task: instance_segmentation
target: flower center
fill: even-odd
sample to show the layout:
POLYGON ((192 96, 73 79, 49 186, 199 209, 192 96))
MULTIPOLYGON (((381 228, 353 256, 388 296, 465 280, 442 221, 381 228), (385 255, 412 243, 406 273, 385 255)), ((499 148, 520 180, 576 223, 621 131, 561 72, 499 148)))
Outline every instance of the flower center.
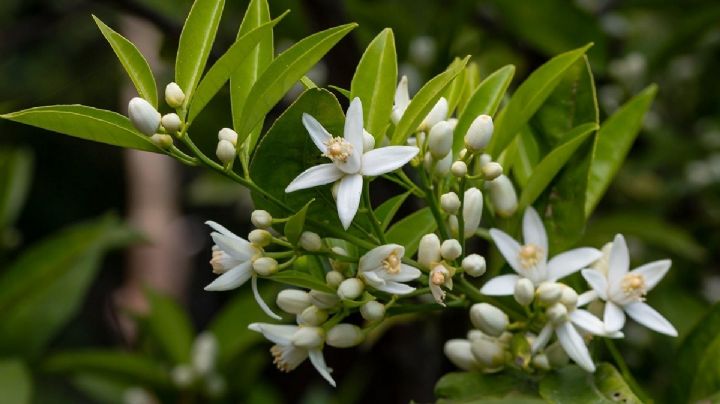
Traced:
POLYGON ((519 257, 520 264, 523 268, 528 269, 533 267, 537 265, 543 257, 543 250, 539 246, 532 244, 526 244, 521 247, 518 255, 519 257))
POLYGON ((401 267, 401 260, 394 251, 385 258, 382 262, 383 268, 390 274, 399 274, 401 267))
POLYGON ((348 158, 352 153, 354 147, 343 138, 339 137, 334 137, 324 142, 326 146, 326 152, 322 155, 329 158, 335 162, 339 161, 342 162, 346 162, 348 158))
POLYGON ((630 274, 625 275, 621 282, 621 289, 625 295, 625 296, 634 300, 644 300, 644 297, 647 292, 645 281, 643 276, 639 274, 634 274, 630 273, 630 274))
POLYGON ((446 276, 447 272, 444 268, 440 267, 436 267, 436 269, 432 271, 430 278, 430 281, 435 285, 443 285, 446 281, 446 276))

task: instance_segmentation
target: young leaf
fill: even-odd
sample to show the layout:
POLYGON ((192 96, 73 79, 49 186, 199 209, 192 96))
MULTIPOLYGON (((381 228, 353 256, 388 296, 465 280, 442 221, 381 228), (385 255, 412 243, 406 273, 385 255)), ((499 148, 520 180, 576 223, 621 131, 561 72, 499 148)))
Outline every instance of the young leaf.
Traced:
POLYGON ((393 32, 390 28, 386 28, 371 41, 364 53, 357 67, 351 83, 350 98, 360 97, 363 106, 365 129, 374 136, 378 145, 382 139, 392 110, 395 84, 397 80, 397 57, 393 32))
POLYGON ((290 243, 295 246, 298 242, 302 233, 305 222, 305 220, 308 209, 314 200, 315 199, 311 199, 306 205, 295 214, 289 218, 285 225, 284 230, 285 235, 290 243))
POLYGON ((540 381, 540 394, 547 402, 556 403, 612 403, 619 402, 631 404, 641 404, 642 402, 632 391, 618 371, 611 365, 605 363, 598 365, 596 373, 588 373, 576 366, 567 366, 550 373, 540 381))
POLYGON ((203 72, 215 38, 224 5, 224 0, 195 0, 183 27, 179 41, 175 67, 175 80, 185 94, 185 106, 189 105, 193 97, 195 89, 203 72))
POLYGON ((273 281, 282 283, 297 287, 301 287, 334 294, 337 293, 325 283, 324 279, 321 280, 307 273, 294 270, 283 270, 267 278, 273 281))
MULTIPOLYGON (((13 225, 19 214, 29 190, 32 178, 33 160, 33 155, 28 149, 15 149, 9 147, 0 151, 0 238, 2 232, 13 225)), ((4 247, 0 239, 0 250, 4 247)))
POLYGON ((114 112, 81 105, 56 105, 31 108, 16 112, 0 115, 1 118, 84 139, 122 147, 154 152, 161 151, 146 137, 133 128, 128 118, 114 112))
POLYGON ((30 404, 32 393, 32 379, 29 371, 24 363, 18 360, 7 359, 0 361, 0 393, 3 403, 10 404, 30 404))
POLYGON ((641 128, 645 114, 650 107, 657 90, 657 85, 650 85, 640 93, 631 99, 602 124, 599 130, 595 141, 587 186, 585 210, 586 217, 590 216, 606 191, 625 158, 641 128))
POLYGON ((172 362, 177 364, 189 362, 192 345, 195 333, 192 327, 190 320, 182 307, 171 297, 162 295, 155 291, 147 289, 146 292, 150 307, 150 311, 144 321, 148 328, 149 333, 172 362))
POLYGON ((419 246, 420 239, 426 234, 434 231, 437 226, 437 224, 429 208, 426 207, 416 211, 400 220, 390 227, 386 234, 386 240, 390 243, 396 243, 405 246, 405 256, 410 257, 416 252, 419 246))
POLYGON ((241 117, 242 122, 237 129, 239 136, 238 143, 242 143, 252 130, 263 121, 266 114, 301 77, 314 65, 341 39, 358 25, 353 23, 340 26, 316 33, 298 42, 277 57, 266 69, 253 86, 246 98, 254 101, 244 105, 241 117))
POLYGON ((103 35, 111 46, 116 55, 133 83, 140 97, 143 98, 156 108, 158 107, 158 99, 156 83, 151 68, 146 60, 133 43, 128 40, 102 22, 100 19, 93 15, 93 19, 103 35))

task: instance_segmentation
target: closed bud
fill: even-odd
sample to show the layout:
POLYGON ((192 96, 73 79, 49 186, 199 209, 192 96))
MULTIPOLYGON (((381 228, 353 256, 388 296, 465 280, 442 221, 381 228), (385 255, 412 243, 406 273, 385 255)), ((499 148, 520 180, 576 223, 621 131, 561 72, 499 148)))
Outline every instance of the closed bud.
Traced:
POLYGON ((481 167, 481 169, 484 179, 488 181, 491 181, 503 174, 503 167, 499 163, 495 162, 489 162, 481 167))
POLYGON ((277 261, 273 258, 267 257, 261 257, 254 260, 252 264, 253 270, 258 274, 262 276, 269 276, 275 273, 278 269, 278 265, 277 261))
POLYGON ((455 237, 459 237, 459 223, 456 215, 450 215, 448 218, 448 225, 452 236, 455 237))
POLYGON ((165 98, 166 102, 170 107, 174 108, 178 108, 182 106, 185 99, 185 95, 181 88, 175 82, 171 82, 166 86, 165 91, 165 98))
POLYGON ((484 257, 480 255, 476 254, 470 254, 463 259, 461 265, 465 273, 473 277, 478 277, 483 275, 486 271, 486 261, 484 257))
POLYGON ((155 134, 160 126, 161 116, 159 112, 148 102, 144 99, 139 97, 133 97, 128 104, 128 115, 130 120, 134 127, 147 136, 151 136, 155 134))
POLYGON ((443 194, 440 198, 440 206, 446 213, 451 214, 456 214, 461 205, 461 202, 458 196, 455 192, 450 192, 443 194))
POLYGON ((481 167, 493 161, 491 156, 489 154, 485 153, 484 153, 480 155, 477 161, 479 165, 481 167))
POLYGON ((424 119, 421 124, 418 130, 421 131, 427 131, 441 121, 445 120, 447 117, 449 106, 447 100, 442 96, 433 107, 432 109, 424 119))
POLYGON ((177 114, 173 113, 169 113, 162 116, 161 120, 161 124, 165 129, 169 133, 175 133, 179 131, 182 127, 182 122, 180 118, 177 114))
POLYGON ((324 332, 322 328, 309 326, 301 326, 294 334, 291 339, 293 345, 302 348, 311 349, 320 347, 324 341, 324 332))
POLYGON ((564 285, 560 299, 560 302, 568 308, 568 310, 572 310, 576 308, 578 300, 578 295, 576 291, 568 286, 564 285))
POLYGON ((441 260, 440 250, 441 246, 440 241, 437 235, 433 233, 428 233, 421 238, 418 249, 418 261, 424 268, 428 269, 441 260))
POLYGON ((328 318, 328 314, 326 311, 319 308, 317 306, 311 305, 305 309, 297 316, 297 320, 298 324, 308 326, 319 326, 325 322, 328 318))
POLYGON ((333 327, 327 332, 326 341, 327 344, 333 347, 340 348, 347 348, 355 346, 361 343, 364 338, 364 334, 361 328, 355 325, 349 324, 338 324, 333 327))
POLYGON ((500 342, 487 338, 479 338, 471 341, 471 352, 483 370, 488 371, 494 371, 498 370, 504 366, 506 359, 506 346, 500 342))
POLYGON ((364 283, 360 279, 356 278, 348 278, 341 282, 338 288, 337 293, 340 298, 344 300, 353 300, 359 297, 363 293, 364 289, 364 283))
POLYGON ((446 121, 450 126, 452 130, 454 130, 458 123, 458 119, 456 118, 450 118, 446 121))
POLYGON ((473 236, 479 227, 482 216, 483 208, 483 197, 482 193, 479 189, 472 187, 465 191, 463 208, 464 226, 464 235, 467 239, 473 236))
POLYGON ((255 229, 250 232, 248 236, 248 240, 255 245, 261 248, 265 247, 272 242, 272 235, 267 230, 261 229, 255 229))
POLYGON ((371 134, 364 129, 363 130, 363 152, 366 152, 371 150, 374 149, 375 145, 375 139, 372 134, 371 134))
POLYGON ((193 383, 195 378, 195 374, 192 367, 186 364, 182 364, 174 367, 171 371, 171 378, 176 387, 182 389, 188 387, 193 383))
POLYGON ((468 152, 466 148, 462 148, 459 152, 458 154, 458 158, 461 159, 465 159, 466 156, 468 152))
POLYGON ((459 257, 462 253, 462 248, 458 240, 453 239, 449 239, 442 242, 441 248, 441 256, 447 261, 452 261, 459 257))
POLYGON ((277 306, 279 307, 284 311, 291 314, 299 314, 313 303, 311 295, 304 291, 296 289, 284 289, 278 295, 276 301, 277 306))
POLYGON ((453 140, 453 128, 445 121, 440 121, 431 128, 428 137, 428 148, 430 152, 435 159, 439 159, 445 156, 451 151, 453 140))
POLYGON ((313 232, 307 231, 303 231, 300 237, 299 242, 300 247, 307 251, 312 252, 319 251, 322 247, 322 240, 318 234, 313 232))
POLYGON ((218 133, 218 141, 225 140, 229 142, 234 146, 237 146, 238 135, 235 131, 229 128, 222 128, 218 133))
POLYGON ((471 350, 471 343, 469 340, 461 339, 451 339, 446 342, 444 346, 444 352, 447 358, 457 367, 466 371, 480 370, 480 367, 471 350))
POLYGON ((437 161, 434 168, 433 173, 436 177, 441 177, 445 176, 449 173, 451 165, 453 161, 452 156, 452 151, 440 160, 437 161))
POLYGON ((550 363, 548 357, 544 354, 536 354, 532 359, 532 363, 533 367, 534 367, 541 370, 547 371, 551 369, 550 363))
POLYGON ((470 319, 474 326, 484 333, 490 336, 497 337, 501 335, 505 330, 509 322, 508 316, 503 311, 492 305, 485 303, 480 303, 472 305, 470 312, 470 319))
POLYGON ((464 161, 456 161, 454 162, 453 162, 450 169, 452 174, 456 177, 460 178, 464 177, 467 173, 468 170, 467 165, 464 161))
POLYGON ((546 310, 546 314, 550 322, 556 325, 561 324, 568 320, 568 311, 564 304, 559 303, 555 303, 546 310))
POLYGON ((272 223, 272 217, 268 211, 262 210, 254 210, 251 215, 251 221, 254 226, 261 229, 266 229, 270 227, 272 223))
POLYGON ((333 294, 319 291, 315 290, 311 290, 309 294, 311 299, 311 303, 317 306, 322 309, 329 309, 334 308, 338 304, 340 300, 337 294, 333 294))
POLYGON ((521 306, 526 306, 530 304, 534 299, 535 289, 533 283, 529 279, 525 278, 519 278, 515 285, 514 294, 515 299, 521 306))
POLYGON ((555 303, 559 301, 562 295, 563 289, 563 285, 553 282, 543 282, 537 287, 536 293, 538 301, 546 305, 550 305, 555 303))
POLYGON ((373 300, 366 303, 361 306, 360 309, 361 316, 366 320, 371 322, 380 320, 384 318, 385 314, 385 306, 381 303, 373 300))
POLYGON ((341 284, 344 279, 344 277, 340 272, 333 270, 327 273, 325 278, 326 280, 327 285, 334 289, 335 289, 341 284))
POLYGON ((234 160, 236 156, 236 150, 233 144, 226 140, 220 140, 217 145, 216 154, 217 158, 224 164, 226 164, 234 160))
POLYGON ((506 175, 501 175, 488 183, 489 185, 490 199, 494 207, 497 214, 502 217, 509 217, 516 212, 518 205, 518 201, 516 192, 512 183, 506 175))
POLYGON ((202 332, 195 340, 192 349, 192 363, 193 367, 198 374, 205 375, 210 373, 214 369, 218 351, 218 344, 214 335, 209 332, 202 332))
POLYGON ((479 115, 471 124, 464 138, 465 144, 468 149, 474 152, 481 151, 487 146, 491 139, 494 128, 492 118, 488 115, 479 115))
POLYGON ((165 150, 169 149, 173 144, 173 139, 170 135, 157 133, 158 134, 153 134, 150 138, 151 142, 160 149, 165 150))

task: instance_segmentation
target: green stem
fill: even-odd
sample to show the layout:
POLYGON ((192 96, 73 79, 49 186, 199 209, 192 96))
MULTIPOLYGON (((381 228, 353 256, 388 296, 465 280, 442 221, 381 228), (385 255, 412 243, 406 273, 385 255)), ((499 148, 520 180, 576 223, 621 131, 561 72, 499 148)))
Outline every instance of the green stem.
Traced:
POLYGON ((425 200, 437 224, 438 229, 443 240, 446 240, 450 238, 446 225, 437 203, 437 199, 432 189, 432 186, 426 172, 420 168, 420 175, 425 194, 426 195, 425 200))
POLYGON ((374 231, 376 235, 382 244, 387 244, 384 233, 380 226, 380 222, 377 218, 372 207, 370 196, 369 187, 369 181, 365 181, 363 185, 363 192, 362 196, 365 205, 368 218, 370 221, 374 231))
POLYGON ((653 402, 644 390, 643 390, 630 371, 622 355, 612 340, 608 338, 604 338, 605 344, 613 359, 618 367, 620 372, 631 388, 641 401, 647 403, 653 402))

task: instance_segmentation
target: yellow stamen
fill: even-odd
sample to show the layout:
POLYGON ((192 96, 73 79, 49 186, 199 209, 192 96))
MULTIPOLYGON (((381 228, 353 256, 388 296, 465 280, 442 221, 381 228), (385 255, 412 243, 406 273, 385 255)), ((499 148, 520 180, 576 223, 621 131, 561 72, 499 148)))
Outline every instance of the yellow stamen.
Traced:
POLYGON ((401 260, 396 254, 396 252, 393 252, 385 258, 382 262, 384 269, 390 274, 399 274, 401 267, 401 260))
POLYGON ((543 256, 543 250, 539 246, 532 244, 526 244, 521 247, 518 255, 519 257, 520 264, 523 268, 528 269, 533 267, 537 265, 541 260, 543 256))
POLYGON ((334 137, 324 142, 327 148, 323 156, 327 157, 334 161, 346 162, 348 157, 352 154, 353 148, 352 144, 351 144, 344 139, 340 137, 334 137))

